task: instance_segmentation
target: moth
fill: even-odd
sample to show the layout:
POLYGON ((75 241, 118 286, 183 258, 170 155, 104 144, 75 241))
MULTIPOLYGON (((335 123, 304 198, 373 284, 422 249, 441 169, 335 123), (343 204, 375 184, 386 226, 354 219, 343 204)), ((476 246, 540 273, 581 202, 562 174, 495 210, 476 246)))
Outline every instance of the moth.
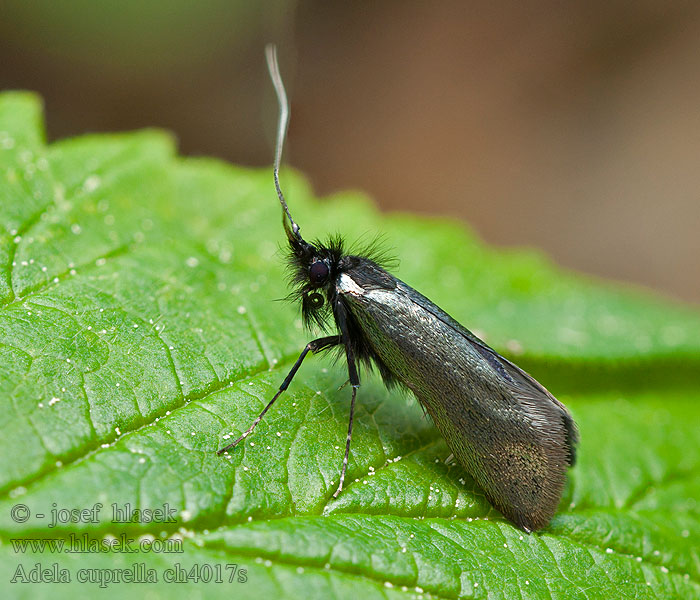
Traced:
POLYGON ((358 365, 377 369, 387 386, 399 385, 413 393, 439 430, 458 462, 470 473, 492 505, 517 526, 528 532, 545 527, 556 511, 564 487, 567 469, 575 463, 578 431, 568 409, 530 375, 497 352, 420 293, 392 275, 369 256, 346 254, 342 238, 332 238, 326 243, 305 241, 291 214, 279 184, 279 169, 289 116, 288 104, 274 46, 265 48, 269 71, 279 102, 279 118, 273 176, 289 248, 288 257, 295 289, 291 296, 300 302, 304 323, 334 330, 333 334, 309 341, 270 402, 245 432, 235 441, 219 451, 222 455, 247 437, 290 383, 308 354, 336 348, 345 354, 351 391, 349 426, 339 483, 334 498, 341 492, 346 473, 351 442, 355 403, 360 381, 358 365))

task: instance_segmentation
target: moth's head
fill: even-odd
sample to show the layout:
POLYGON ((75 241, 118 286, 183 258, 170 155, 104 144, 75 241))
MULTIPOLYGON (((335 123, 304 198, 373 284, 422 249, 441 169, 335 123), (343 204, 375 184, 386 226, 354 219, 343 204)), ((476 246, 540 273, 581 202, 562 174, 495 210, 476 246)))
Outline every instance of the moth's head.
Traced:
POLYGON ((288 299, 301 301, 302 315, 305 325, 309 326, 314 323, 325 330, 331 315, 331 302, 335 292, 334 282, 339 272, 340 264, 343 254, 342 243, 340 239, 332 239, 327 243, 307 242, 286 227, 290 251, 288 257, 292 285, 294 289, 288 299))

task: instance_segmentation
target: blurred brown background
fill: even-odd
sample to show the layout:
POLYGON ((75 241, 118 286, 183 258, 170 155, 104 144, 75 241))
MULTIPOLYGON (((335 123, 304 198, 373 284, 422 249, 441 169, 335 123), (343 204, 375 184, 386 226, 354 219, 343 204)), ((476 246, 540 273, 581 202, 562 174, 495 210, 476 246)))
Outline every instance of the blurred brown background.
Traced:
POLYGON ((183 154, 218 156, 243 165, 269 165, 277 109, 264 65, 263 45, 276 40, 293 106, 286 161, 308 174, 319 194, 352 187, 367 190, 383 208, 452 215, 466 219, 490 244, 539 246, 563 266, 639 283, 696 303, 700 300, 700 4, 691 3, 599 1, 518 3, 416 2, 348 3, 223 0, 33 1, 5 0, 0 6, 0 87, 37 90, 46 100, 49 139, 84 133, 159 126, 176 132, 183 154))

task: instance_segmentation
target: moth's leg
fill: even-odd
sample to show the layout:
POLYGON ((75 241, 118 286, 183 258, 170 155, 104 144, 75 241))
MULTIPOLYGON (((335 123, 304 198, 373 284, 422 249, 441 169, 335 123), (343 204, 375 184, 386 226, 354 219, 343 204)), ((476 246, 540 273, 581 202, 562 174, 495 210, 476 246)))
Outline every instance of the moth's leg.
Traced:
POLYGON ((333 495, 335 499, 342 490, 348 463, 352 432, 356 394, 360 384, 354 353, 351 344, 347 325, 345 307, 340 303, 336 308, 336 320, 341 332, 342 342, 345 346, 348 369, 349 381, 352 386, 352 393, 349 420, 348 431, 344 458, 340 476, 339 486, 333 495))
POLYGON ((307 344, 274 396, 251 425, 237 440, 216 452, 219 456, 228 450, 233 448, 248 436, 262 419, 268 410, 282 393, 287 389, 306 356, 310 351, 315 353, 320 350, 332 347, 341 343, 341 336, 337 335, 315 339, 307 344))
POLYGON ((348 463, 351 440, 355 402, 357 389, 360 385, 353 385, 349 419, 348 432, 346 442, 346 446, 344 458, 340 476, 339 486, 333 495, 335 499, 342 490, 348 463))

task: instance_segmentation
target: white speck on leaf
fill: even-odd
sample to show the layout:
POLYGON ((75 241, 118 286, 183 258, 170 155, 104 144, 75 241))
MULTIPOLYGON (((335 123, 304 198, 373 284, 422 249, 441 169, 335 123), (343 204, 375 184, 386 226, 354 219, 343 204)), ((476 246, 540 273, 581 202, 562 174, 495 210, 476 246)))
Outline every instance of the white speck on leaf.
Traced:
POLYGON ((88 193, 93 191, 99 187, 101 181, 99 176, 93 174, 93 175, 88 176, 85 180, 83 184, 83 190, 88 193))

